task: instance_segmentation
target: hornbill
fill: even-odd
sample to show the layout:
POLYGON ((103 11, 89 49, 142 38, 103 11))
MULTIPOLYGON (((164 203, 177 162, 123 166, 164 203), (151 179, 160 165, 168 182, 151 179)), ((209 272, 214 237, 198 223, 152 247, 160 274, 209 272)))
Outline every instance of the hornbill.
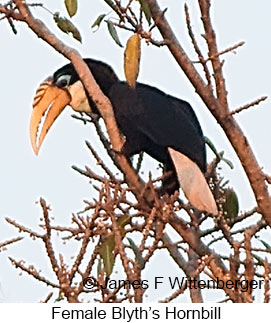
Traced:
MULTIPOLYGON (((88 58, 84 60, 89 67, 97 83, 103 92, 110 100, 112 104, 117 124, 125 139, 122 153, 128 158, 140 152, 145 152, 164 165, 164 170, 172 174, 164 180, 163 185, 167 193, 172 194, 181 187, 188 200, 196 209, 217 215, 218 210, 213 196, 203 174, 206 170, 206 154, 204 137, 198 120, 195 113, 189 103, 169 95, 152 86, 136 82, 136 88, 131 88, 125 81, 120 81, 111 67, 103 62, 88 58)), ((94 102, 85 90, 72 64, 67 64, 59 69, 50 77, 42 83, 36 93, 34 100, 30 124, 30 131, 31 143, 34 151, 37 155, 41 145, 48 131, 55 120, 68 104, 76 111, 100 114, 94 102), (38 136, 39 127, 43 115, 45 115, 43 126, 38 136)))

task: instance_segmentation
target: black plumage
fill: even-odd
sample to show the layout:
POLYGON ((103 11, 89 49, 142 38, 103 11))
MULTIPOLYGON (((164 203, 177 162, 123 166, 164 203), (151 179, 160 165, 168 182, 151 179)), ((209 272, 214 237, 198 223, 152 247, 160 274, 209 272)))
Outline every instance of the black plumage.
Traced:
MULTIPOLYGON (((199 122, 190 104, 173 96, 168 95, 156 88, 142 83, 136 83, 136 88, 131 88, 126 82, 120 81, 110 66, 102 62, 91 59, 85 59, 97 83, 103 92, 110 100, 112 104, 117 124, 126 140, 122 151, 128 158, 140 152, 145 152, 162 164, 167 175, 163 181, 162 192, 173 193, 181 187, 190 203, 197 208, 217 215, 217 208, 212 194, 203 174, 206 170, 206 154, 204 138, 199 122)), ((99 113, 95 103, 85 90, 72 64, 67 64, 55 72, 52 78, 46 79, 38 89, 34 100, 30 126, 31 142, 36 155, 46 135, 54 121, 68 104, 76 111, 99 113), (42 116, 47 113, 40 135, 37 143, 37 136, 42 116)))
MULTIPOLYGON (((184 154, 197 164, 203 173, 206 171, 206 156, 205 145, 202 131, 196 115, 189 103, 166 94, 158 89, 154 87, 141 83, 137 83, 135 89, 131 88, 126 82, 120 82, 111 67, 102 62, 89 59, 85 59, 96 81, 105 95, 109 98, 112 104, 117 124, 119 128, 126 138, 125 144, 123 148, 123 153, 128 157, 143 151, 164 165, 165 171, 172 171, 172 176, 168 176, 164 183, 166 187, 166 191, 170 194, 179 189, 179 184, 171 158, 168 151, 168 146, 184 154)), ((66 87, 71 85, 78 81, 79 79, 72 65, 67 64, 54 73, 53 82, 61 87, 66 87), (65 75, 71 75, 69 82, 61 84, 61 77, 65 75)), ((92 112, 99 113, 93 101, 88 97, 92 112)))

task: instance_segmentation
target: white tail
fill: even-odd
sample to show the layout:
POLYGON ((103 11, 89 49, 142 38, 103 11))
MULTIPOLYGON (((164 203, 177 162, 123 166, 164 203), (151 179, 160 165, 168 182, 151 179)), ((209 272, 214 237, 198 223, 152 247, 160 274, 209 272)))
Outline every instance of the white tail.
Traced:
POLYGON ((189 202, 196 208, 201 211, 205 211, 214 215, 217 215, 218 211, 213 195, 205 179, 203 174, 195 162, 191 161, 188 157, 177 151, 171 148, 168 148, 171 157, 176 170, 180 186, 189 202))

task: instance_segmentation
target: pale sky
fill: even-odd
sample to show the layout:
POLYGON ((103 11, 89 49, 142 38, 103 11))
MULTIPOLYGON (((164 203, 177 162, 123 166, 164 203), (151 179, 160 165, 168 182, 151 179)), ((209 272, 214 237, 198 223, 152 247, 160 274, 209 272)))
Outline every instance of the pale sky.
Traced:
MULTIPOLYGON (((85 164, 91 166, 95 163, 83 141, 95 142, 95 147, 99 151, 99 143, 95 138, 95 131, 89 126, 84 126, 69 116, 74 112, 68 107, 50 131, 41 149, 39 156, 35 156, 30 145, 29 132, 29 122, 34 94, 40 83, 58 68, 67 63, 65 59, 37 37, 23 23, 16 23, 18 35, 14 35, 6 21, 1 21, 0 35, 1 43, 1 54, 0 86, 1 98, 0 141, 1 152, 0 167, 1 192, 0 197, 0 242, 18 236, 18 232, 3 219, 8 217, 39 232, 41 209, 35 202, 42 196, 51 205, 56 223, 61 225, 70 224, 71 213, 81 210, 84 206, 83 199, 91 199, 93 191, 87 179, 81 176, 71 169, 72 164, 83 168, 85 164)), ((270 95, 271 47, 270 33, 271 27, 270 13, 271 5, 270 1, 221 0, 213 1, 212 16, 220 51, 244 40, 245 45, 234 54, 225 55, 225 75, 230 105, 233 110, 264 95, 270 95)), ((155 86, 170 94, 190 102, 199 118, 204 134, 211 139, 219 151, 225 151, 225 157, 234 162, 234 171, 223 165, 222 174, 229 179, 239 198, 240 208, 249 211, 254 205, 254 198, 241 166, 223 132, 202 102, 166 48, 156 48, 142 43, 142 54, 141 67, 138 81, 155 86)), ((124 79, 123 64, 123 49, 117 46, 108 34, 106 25, 102 25, 99 31, 93 33, 90 27, 99 14, 111 12, 109 8, 100 1, 79 1, 79 13, 72 19, 81 31, 83 41, 82 45, 57 29, 49 13, 39 8, 33 10, 34 14, 45 21, 48 26, 65 42, 76 49, 85 57, 92 57, 106 62, 113 67, 120 79, 124 79)), ((50 266, 41 242, 33 241, 23 235, 25 240, 8 247, 8 251, 0 252, 0 300, 6 302, 35 302, 45 298, 50 291, 47 287, 25 274, 19 277, 19 271, 13 268, 6 256, 11 256, 18 260, 22 258, 43 271, 44 276, 53 277, 53 273, 47 274, 50 266)), ((269 143, 270 133, 270 97, 264 103, 240 114, 237 118, 251 145, 260 164, 269 175, 271 172, 269 143)), ((185 1, 181 0, 159 0, 162 8, 168 7, 166 15, 182 44, 191 56, 191 60, 196 60, 185 26, 183 9, 185 1)), ((201 22, 195 9, 195 1, 187 0, 195 33, 200 40, 201 22)), ((169 270, 178 274, 176 266, 169 265, 161 266, 160 255, 153 258, 152 268, 161 268, 161 275, 169 270)), ((67 16, 64 6, 64 1, 43 1, 52 12, 59 11, 67 16)), ((124 32, 119 32, 123 45, 131 34, 124 32)), ((209 159, 213 157, 212 153, 208 153, 209 159)), ((58 246, 60 251, 66 247, 58 246)), ((157 298, 164 295, 157 293, 157 298)))

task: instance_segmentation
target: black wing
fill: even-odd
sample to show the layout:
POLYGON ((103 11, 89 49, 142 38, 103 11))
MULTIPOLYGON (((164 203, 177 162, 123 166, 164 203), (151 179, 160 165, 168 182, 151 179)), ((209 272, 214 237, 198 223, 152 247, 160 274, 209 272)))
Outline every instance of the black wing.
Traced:
POLYGON ((117 122, 122 132, 126 136, 128 155, 142 151, 144 151, 159 161, 164 163, 168 162, 169 157, 168 152, 168 146, 184 154, 197 164, 204 173, 206 169, 206 155, 204 139, 200 125, 194 112, 189 103, 168 95, 153 87, 138 83, 137 82, 136 89, 131 89, 125 82, 121 82, 114 85, 109 92, 109 97, 113 106, 117 122))

